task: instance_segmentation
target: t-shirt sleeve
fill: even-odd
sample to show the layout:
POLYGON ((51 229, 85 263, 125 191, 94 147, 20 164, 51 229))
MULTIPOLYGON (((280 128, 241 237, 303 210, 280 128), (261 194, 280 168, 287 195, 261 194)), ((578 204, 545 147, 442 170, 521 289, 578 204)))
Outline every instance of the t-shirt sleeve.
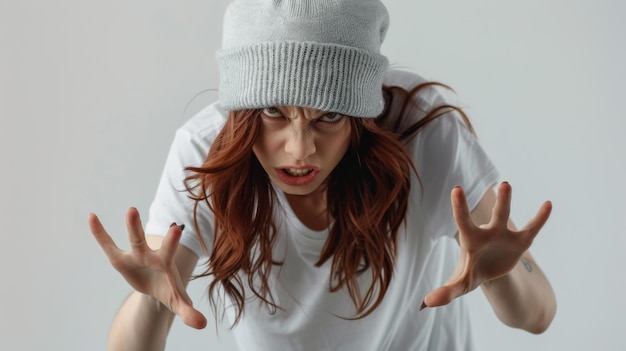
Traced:
MULTIPOLYGON (((461 186, 465 192, 470 211, 476 206, 486 192, 495 185, 499 176, 496 168, 487 155, 478 140, 465 123, 458 112, 450 112, 439 117, 424 127, 417 135, 411 144, 414 149, 414 161, 421 182, 420 203, 426 226, 429 233, 433 233, 435 237, 454 236, 458 230, 452 213, 450 194, 454 186, 461 186)), ((420 186, 419 182, 414 186, 420 186)))
POLYGON ((191 166, 201 166, 206 158, 212 142, 217 131, 203 129, 197 130, 197 121, 192 121, 177 131, 171 145, 157 189, 149 211, 149 219, 145 227, 146 234, 165 235, 172 222, 185 225, 180 243, 194 252, 199 257, 204 259, 207 255, 203 249, 193 221, 196 219, 202 235, 202 239, 209 251, 212 245, 213 231, 213 215, 205 202, 199 202, 194 220, 194 211, 195 201, 190 198, 190 194, 185 185, 185 177, 189 175, 184 168, 191 166))

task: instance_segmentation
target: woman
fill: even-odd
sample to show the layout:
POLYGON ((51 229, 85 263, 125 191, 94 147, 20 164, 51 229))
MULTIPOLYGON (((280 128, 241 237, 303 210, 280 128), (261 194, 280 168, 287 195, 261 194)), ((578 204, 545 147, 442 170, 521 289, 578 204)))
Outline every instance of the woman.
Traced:
POLYGON ((474 348, 466 305, 459 297, 481 286, 499 318, 508 325, 538 333, 548 328, 557 307, 550 285, 527 250, 549 216, 551 205, 548 201, 522 230, 517 231, 509 218, 511 187, 506 182, 493 189, 499 175, 477 142, 466 115, 447 102, 442 87, 401 68, 391 67, 379 50, 388 26, 388 14, 379 0, 290 1, 236 0, 229 6, 224 19, 223 48, 217 53, 220 70, 220 99, 185 124, 176 134, 144 231, 136 209, 129 209, 127 219, 131 251, 121 252, 93 213, 89 219, 90 229, 112 263, 134 289, 117 314, 110 335, 110 349, 162 350, 174 315, 179 315, 187 325, 203 329, 207 319, 194 308, 184 289, 200 259, 207 260, 203 276, 209 277, 209 296, 216 317, 225 313, 232 325, 236 341, 242 350, 416 350, 466 350, 474 348))

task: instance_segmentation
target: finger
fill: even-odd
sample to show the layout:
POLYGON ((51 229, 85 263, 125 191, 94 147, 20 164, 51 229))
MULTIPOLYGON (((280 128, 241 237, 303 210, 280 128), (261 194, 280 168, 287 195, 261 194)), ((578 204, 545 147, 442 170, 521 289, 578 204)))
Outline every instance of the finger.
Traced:
POLYGON ((176 225, 174 222, 170 227, 165 237, 164 237, 160 251, 165 257, 172 258, 175 254, 178 248, 180 239, 184 225, 176 225))
POLYGON ((140 249, 138 250, 143 250, 148 248, 147 244, 145 240, 145 236, 140 218, 139 213, 137 209, 133 207, 128 210, 126 216, 126 222, 128 234, 129 241, 131 246, 133 250, 140 249))
POLYGON ((552 210, 552 203, 549 201, 545 201, 542 205, 535 216, 535 217, 530 220, 522 230, 527 232, 534 238, 539 232, 545 224, 549 218, 552 210))
POLYGON ((101 223, 99 219, 95 214, 91 213, 88 217, 88 221, 90 229, 94 237, 107 256, 111 258, 120 253, 120 250, 106 231, 101 223))
POLYGON ((179 306, 179 315, 185 324, 196 329, 203 329, 207 324, 207 320, 205 316, 200 312, 194 308, 193 308, 191 304, 186 303, 179 306))
POLYGON ((174 284, 173 289, 174 294, 173 297, 172 310, 182 318, 185 324, 197 329, 201 329, 205 327, 207 323, 205 316, 193 307, 193 303, 186 290, 179 276, 176 276, 172 282, 174 284))
POLYGON ((508 182, 504 182, 499 185, 496 202, 494 206, 492 211, 492 215, 491 224, 497 227, 502 228, 506 228, 510 214, 510 207, 511 203, 512 191, 510 184, 508 182))
POLYGON ((456 223, 458 227, 461 232, 465 232, 473 230, 475 226, 471 218, 471 215, 464 192, 460 186, 455 186, 451 193, 451 199, 453 214, 456 223))
POLYGON ((455 299, 461 296, 465 293, 465 289, 463 286, 462 281, 454 284, 442 286, 432 291, 425 296, 423 303, 422 308, 429 307, 435 307, 447 305, 455 299))

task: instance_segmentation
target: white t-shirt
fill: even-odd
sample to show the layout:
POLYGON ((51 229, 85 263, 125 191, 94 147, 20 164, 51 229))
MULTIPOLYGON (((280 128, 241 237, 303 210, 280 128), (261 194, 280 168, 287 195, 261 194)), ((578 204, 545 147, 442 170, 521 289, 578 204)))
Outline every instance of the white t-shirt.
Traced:
MULTIPOLYGON (((274 210, 274 219, 279 232, 274 257, 284 257, 282 266, 276 266, 269 277, 274 301, 282 308, 272 312, 255 300, 247 303, 242 319, 232 331, 241 350, 471 350, 475 349, 466 306, 462 297, 443 307, 418 310, 426 294, 444 283, 455 267, 458 256, 458 247, 454 238, 457 231, 450 204, 450 192, 455 185, 461 185, 466 193, 469 206, 473 208, 498 179, 497 171, 457 113, 450 113, 435 120, 419 131, 407 146, 418 171, 422 186, 414 174, 405 226, 401 226, 398 235, 398 251, 393 279, 382 303, 367 317, 355 321, 341 318, 354 316, 354 305, 346 291, 331 293, 329 289, 330 260, 320 267, 314 267, 329 231, 313 231, 302 224, 292 211, 283 193, 275 187, 279 204, 274 210)), ((187 224, 180 242, 202 258, 206 258, 196 237, 193 225, 193 203, 187 196, 183 183, 185 167, 201 165, 227 117, 227 113, 216 103, 207 107, 178 130, 170 151, 156 195, 151 207, 146 233, 164 234, 172 222, 187 224)), ((404 68, 391 67, 386 74, 385 85, 397 85, 409 89, 425 80, 404 68)), ((204 204, 197 213, 205 242, 210 248, 213 230, 211 213, 204 204)), ((446 101, 443 92, 432 88, 429 93, 420 95, 418 102, 425 109, 446 101)), ((403 125, 411 124, 423 116, 416 112, 413 120, 402 121, 403 125)), ((365 273, 361 278, 365 286, 370 286, 365 273)), ((226 309, 226 314, 232 321, 233 309, 226 309)))

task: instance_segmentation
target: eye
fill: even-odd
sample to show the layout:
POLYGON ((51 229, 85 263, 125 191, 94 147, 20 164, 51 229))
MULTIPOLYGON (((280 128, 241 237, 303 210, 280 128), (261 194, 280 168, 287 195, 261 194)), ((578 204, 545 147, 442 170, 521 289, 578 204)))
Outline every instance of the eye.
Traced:
POLYGON ((274 118, 283 116, 282 112, 278 109, 278 108, 274 107, 263 108, 262 112, 265 116, 274 118))
POLYGON ((320 117, 318 120, 322 122, 331 123, 337 123, 342 120, 345 116, 338 113, 330 112, 332 113, 327 113, 320 117))

